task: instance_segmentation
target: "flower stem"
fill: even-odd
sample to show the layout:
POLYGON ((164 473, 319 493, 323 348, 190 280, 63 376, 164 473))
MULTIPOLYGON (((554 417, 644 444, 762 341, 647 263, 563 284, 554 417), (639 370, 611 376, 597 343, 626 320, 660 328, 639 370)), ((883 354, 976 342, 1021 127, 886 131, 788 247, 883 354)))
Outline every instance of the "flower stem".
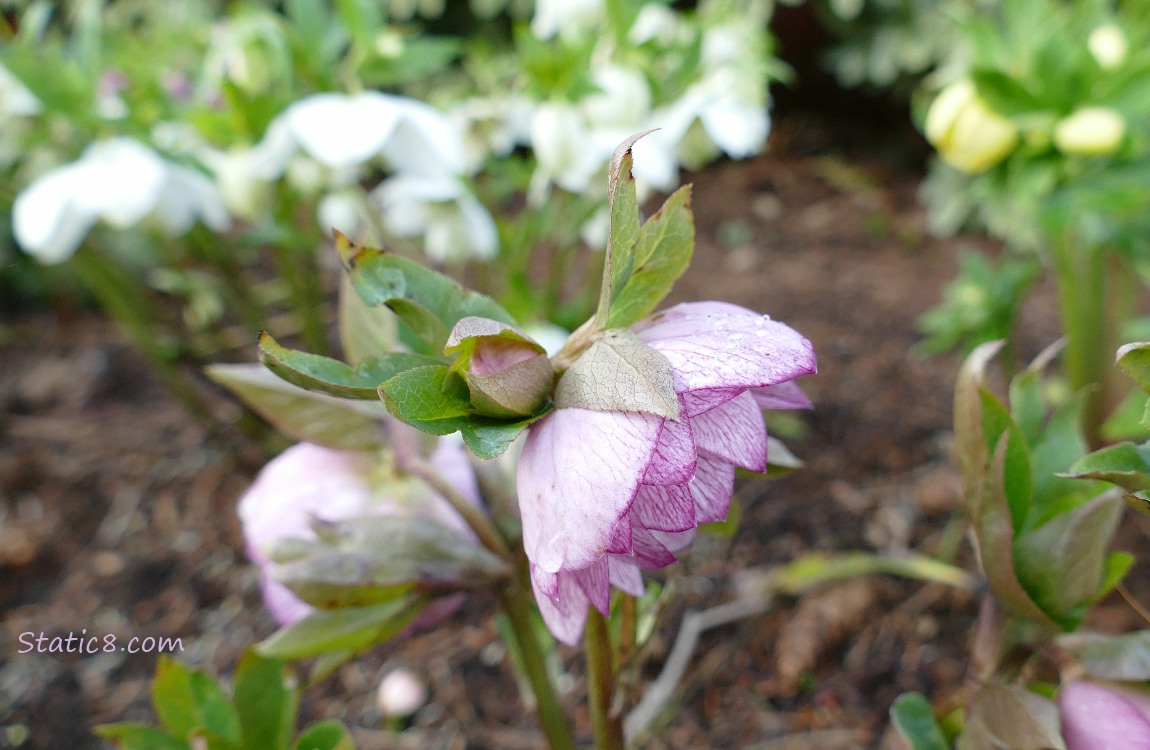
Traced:
POLYGON ((1063 329, 1067 337, 1065 367, 1071 390, 1075 392, 1093 386, 1085 395, 1083 410, 1083 429, 1088 444, 1094 449, 1101 445, 1100 429, 1105 417, 1106 393, 1103 387, 1112 357, 1112 333, 1107 331, 1105 303, 1105 253, 1099 248, 1076 244, 1070 236, 1060 238, 1054 253, 1063 329))
POLYGON ((536 636, 529 603, 530 587, 525 556, 521 556, 516 578, 498 588, 497 593, 500 603, 510 622, 525 675, 534 693, 538 718, 551 750, 575 750, 575 744, 548 674, 542 649, 536 636))
POLYGON ((613 710, 615 675, 614 654, 605 618, 592 605, 589 609, 584 642, 587 665, 588 701, 597 750, 624 750, 625 746, 621 713, 613 710))

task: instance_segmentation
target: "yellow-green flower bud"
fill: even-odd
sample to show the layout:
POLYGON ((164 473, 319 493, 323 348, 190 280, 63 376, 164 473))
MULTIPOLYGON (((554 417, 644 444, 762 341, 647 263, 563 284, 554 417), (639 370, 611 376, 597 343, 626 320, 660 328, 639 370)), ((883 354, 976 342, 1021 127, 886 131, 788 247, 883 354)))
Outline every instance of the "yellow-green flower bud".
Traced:
POLYGON ((928 140, 937 150, 942 159, 959 170, 973 174, 988 170, 1003 160, 1018 145, 1018 129, 1006 118, 992 110, 978 95, 972 82, 964 79, 947 86, 932 103, 926 118, 925 133, 928 140))
POLYGON ((1126 126, 1122 116, 1112 109, 1101 107, 1088 107, 1080 109, 1058 122, 1054 132, 1054 140, 1059 150, 1068 154, 1091 155, 1100 155, 1112 153, 1118 149, 1124 137, 1126 126))
POLYGON ((1105 24, 1094 29, 1089 36, 1087 42, 1089 50, 1101 68, 1109 70, 1118 67, 1125 61, 1128 51, 1128 43, 1121 29, 1116 24, 1105 24))

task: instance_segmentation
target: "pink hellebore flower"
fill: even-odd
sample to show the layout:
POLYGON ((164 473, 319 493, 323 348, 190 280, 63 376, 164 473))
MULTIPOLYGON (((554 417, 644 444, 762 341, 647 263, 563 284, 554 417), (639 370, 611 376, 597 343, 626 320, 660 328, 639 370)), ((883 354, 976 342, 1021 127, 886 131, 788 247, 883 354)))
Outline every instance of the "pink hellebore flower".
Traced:
POLYGON ((1067 750, 1150 750, 1150 690, 1133 686, 1120 687, 1116 684, 1104 684, 1087 681, 1075 681, 1064 685, 1059 691, 1057 701, 1062 721, 1062 731, 1067 750))
MULTIPOLYGON (((249 556, 260 568, 265 604, 278 623, 285 626, 297 622, 313 609, 293 594, 287 587, 272 578, 270 571, 272 565, 265 552, 277 541, 289 538, 311 540, 317 539, 309 524, 313 517, 331 523, 366 515, 426 517, 471 536, 473 532, 448 503, 418 481, 393 477, 391 482, 378 481, 379 461, 375 453, 342 451, 302 442, 286 450, 266 465, 241 499, 238 508, 249 556)), ((479 490, 461 443, 442 439, 428 460, 432 467, 478 506, 479 490)), ((412 622, 415 627, 429 627, 450 615, 458 605, 460 596, 451 596, 434 601, 412 622)))
POLYGON ((635 323, 631 332, 670 363, 680 408, 678 420, 647 413, 558 408, 531 426, 518 467, 518 487, 525 549, 531 562, 532 581, 543 618, 556 638, 574 646, 583 631, 589 603, 607 615, 611 585, 637 596, 643 592, 640 570, 662 567, 674 561, 673 553, 691 544, 696 526, 726 518, 737 466, 761 473, 767 466, 767 436, 761 412, 767 408, 805 408, 811 405, 792 380, 817 370, 812 344, 789 327, 741 307, 715 302, 680 304, 635 323))

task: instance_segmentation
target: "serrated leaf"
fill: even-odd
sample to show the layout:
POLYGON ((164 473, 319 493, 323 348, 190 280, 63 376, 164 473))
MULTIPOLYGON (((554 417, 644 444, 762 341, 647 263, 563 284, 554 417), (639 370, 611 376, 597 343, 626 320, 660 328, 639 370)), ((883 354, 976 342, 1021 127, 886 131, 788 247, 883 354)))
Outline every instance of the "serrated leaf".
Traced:
POLYGON ((343 234, 336 232, 336 246, 355 289, 369 307, 388 305, 401 320, 416 332, 426 345, 425 353, 441 353, 451 329, 462 317, 479 316, 514 325, 515 320, 491 298, 464 289, 453 280, 400 256, 353 243, 343 234))
POLYGON ((270 750, 286 750, 294 732, 299 699, 299 693, 283 662, 262 657, 253 649, 248 648, 241 658, 236 670, 234 693, 234 702, 238 713, 243 744, 245 748, 266 748, 270 750))
POLYGON ((274 375, 262 365, 245 365, 213 365, 205 368, 207 375, 236 394, 250 408, 266 420, 281 433, 296 440, 341 450, 369 450, 383 448, 388 444, 380 423, 387 413, 382 403, 343 399, 298 387, 274 375))
POLYGON ((300 736, 293 750, 356 750, 356 745, 350 733, 342 723, 335 720, 328 720, 313 725, 305 730, 300 736))
POLYGON ((188 750, 188 745, 186 741, 177 741, 161 730, 147 725, 128 722, 95 726, 92 731, 101 738, 114 743, 124 750, 188 750))
POLYGON ((1052 701, 1021 688, 991 683, 983 686, 971 701, 964 729, 956 744, 957 750, 986 750, 990 748, 1009 748, 1013 750, 1067 750, 1061 734, 1059 712, 1052 701))
POLYGON ((398 322, 394 313, 385 306, 368 306, 355 291, 347 274, 342 274, 339 295, 338 322, 342 350, 347 361, 355 366, 367 358, 397 350, 398 345, 398 322))
POLYGON ((626 276, 619 275, 613 285, 611 306, 608 321, 608 328, 628 326, 654 311, 689 265, 694 250, 695 236, 694 221, 691 209, 691 185, 681 188, 669 197, 657 213, 642 226, 632 252, 631 266, 626 276))
POLYGON ((373 400, 377 398, 376 389, 380 383, 357 374, 355 369, 343 362, 328 357, 286 348, 281 345, 267 332, 261 332, 259 340, 259 354, 261 363, 280 378, 302 388, 348 399, 373 400))
POLYGON ((1019 537, 1015 543, 1015 565, 1019 580, 1030 595, 1051 616, 1059 620, 1072 610, 1094 600, 1104 582, 1108 546, 1120 520, 1121 508, 1116 497, 1103 495, 1067 513, 1059 514, 1042 526, 1019 537))
POLYGON ((632 173, 632 148, 637 141, 652 131, 646 131, 627 138, 616 148, 610 160, 608 174, 608 197, 610 222, 604 268, 596 319, 600 328, 606 328, 610 315, 610 305, 615 296, 615 289, 622 286, 630 276, 634 267, 633 249, 640 232, 639 212, 634 179, 632 173))
POLYGON ((355 369, 357 377, 364 382, 374 382, 377 386, 406 371, 420 367, 439 366, 446 364, 445 360, 441 357, 402 352, 392 352, 370 357, 360 362, 355 369))
POLYGON ((604 332, 567 370, 560 379, 555 390, 555 404, 557 408, 582 408, 596 411, 649 413, 673 419, 680 418, 679 400, 674 388, 674 376, 669 361, 627 329, 613 329, 604 332))
POLYGON ((315 610, 297 622, 281 629, 257 646, 257 651, 265 657, 289 660, 296 660, 320 655, 327 652, 350 650, 360 651, 390 639, 404 629, 424 607, 424 600, 416 596, 409 596, 397 600, 365 607, 347 608, 332 610, 315 610))
POLYGON ((459 430, 472 410, 466 385, 445 365, 412 368, 379 385, 379 394, 390 413, 406 423, 433 434, 445 435, 459 430))
POLYGON ((1075 659, 1088 675, 1101 679, 1139 681, 1150 680, 1150 630, 1144 630, 1116 636, 1097 633, 1079 633, 1058 638, 1058 645, 1075 659))
POLYGON ((891 722, 901 737, 909 746, 910 750, 949 750, 949 746, 935 717, 928 700, 921 693, 914 692, 901 694, 893 703, 890 712, 891 722))

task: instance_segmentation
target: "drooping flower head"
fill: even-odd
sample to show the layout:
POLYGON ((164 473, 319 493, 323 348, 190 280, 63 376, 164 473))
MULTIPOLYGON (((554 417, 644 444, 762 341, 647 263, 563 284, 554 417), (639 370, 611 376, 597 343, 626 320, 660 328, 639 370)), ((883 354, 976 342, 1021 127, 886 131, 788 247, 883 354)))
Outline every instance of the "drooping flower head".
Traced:
MULTIPOLYGON (((767 436, 761 412, 765 408, 803 408, 810 404, 791 380, 816 371, 815 355, 809 342, 788 326, 738 306, 715 302, 681 304, 640 321, 629 330, 607 332, 613 349, 644 347, 647 373, 660 372, 672 380, 674 401, 660 415, 650 406, 636 405, 635 410, 601 410, 563 406, 564 379, 571 377, 577 384, 584 375, 581 357, 572 364, 557 387, 557 408, 530 428, 518 469, 518 485, 524 537, 537 599, 546 623, 559 640, 574 645, 582 632, 589 602, 606 615, 611 584, 636 596, 643 592, 640 570, 658 568, 674 561, 673 553, 688 545, 698 524, 724 520, 730 503, 736 466, 763 473, 767 460, 767 436)), ((600 384, 610 387, 608 375, 600 384)))
MULTIPOLYGON (((363 517, 426 518, 468 537, 472 534, 463 520, 446 501, 418 482, 391 475, 382 478, 377 454, 370 452, 342 451, 302 442, 284 451, 264 468, 242 498, 238 508, 249 556, 260 568, 263 596, 270 612, 280 625, 289 625, 305 617, 313 609, 274 577, 275 565, 268 556, 274 546, 287 540, 316 540, 313 520, 333 523, 363 517)), ((429 459, 431 466, 473 503, 479 505, 479 491, 461 444, 443 439, 429 459)), ((448 597, 433 603, 414 621, 416 626, 429 626, 449 615, 459 605, 458 597, 448 597)))

